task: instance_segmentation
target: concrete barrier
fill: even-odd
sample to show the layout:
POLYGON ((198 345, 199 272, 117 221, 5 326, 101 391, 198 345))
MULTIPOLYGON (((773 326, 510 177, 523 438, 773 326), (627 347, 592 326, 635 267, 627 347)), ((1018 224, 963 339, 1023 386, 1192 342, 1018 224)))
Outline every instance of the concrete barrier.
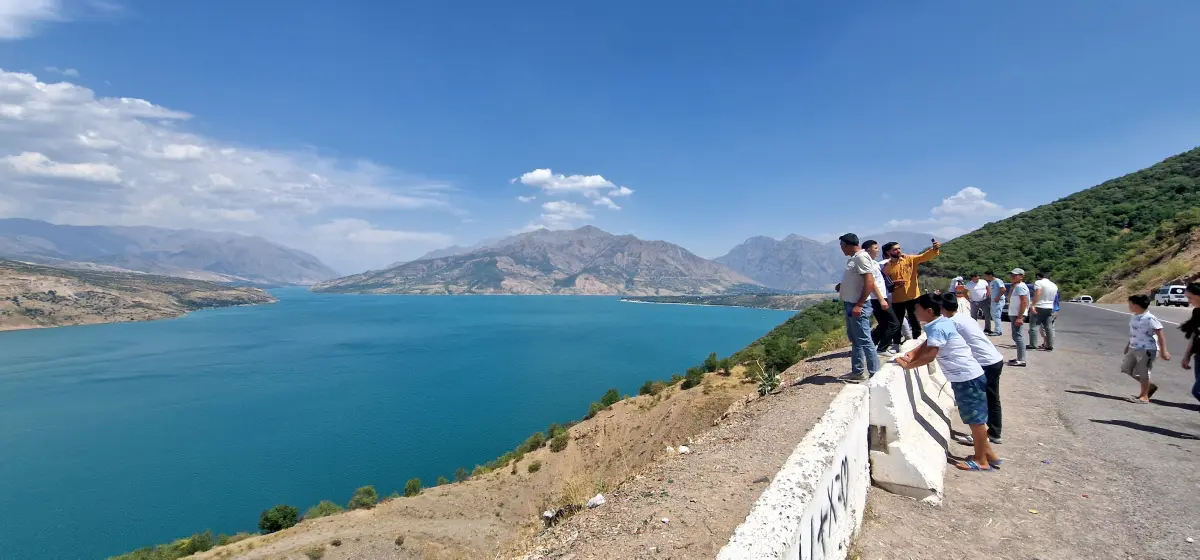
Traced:
MULTIPOLYGON (((886 490, 936 504, 941 502, 950 434, 950 415, 954 410, 954 399, 950 385, 934 364, 908 370, 889 362, 868 382, 870 407, 869 454, 872 479, 876 485, 886 490)), ((903 350, 907 351, 920 344, 919 340, 904 344, 903 350)))
POLYGON ((719 553, 718 560, 799 559, 803 560, 846 559, 850 540, 861 525, 867 490, 870 483, 867 455, 868 407, 868 388, 857 385, 843 387, 824 415, 799 444, 769 486, 758 499, 748 517, 735 531, 730 541, 719 553))

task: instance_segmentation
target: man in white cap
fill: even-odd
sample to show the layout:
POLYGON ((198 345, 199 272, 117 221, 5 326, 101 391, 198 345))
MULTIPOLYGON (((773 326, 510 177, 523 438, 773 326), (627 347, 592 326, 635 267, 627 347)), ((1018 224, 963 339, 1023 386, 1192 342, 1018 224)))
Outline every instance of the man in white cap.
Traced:
POLYGON ((1011 286, 1008 291, 1009 307, 1009 314, 1012 325, 1012 337, 1017 350, 1017 357, 1007 362, 1009 366, 1026 367, 1026 342, 1023 328, 1024 318, 1029 309, 1030 303, 1030 291, 1024 281, 1025 271, 1021 268, 1014 268, 1010 273, 1011 286))

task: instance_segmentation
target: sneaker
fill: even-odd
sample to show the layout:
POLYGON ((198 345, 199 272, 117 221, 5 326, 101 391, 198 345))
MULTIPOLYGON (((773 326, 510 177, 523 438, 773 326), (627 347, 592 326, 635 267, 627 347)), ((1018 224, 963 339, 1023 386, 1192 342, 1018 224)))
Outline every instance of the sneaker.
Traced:
POLYGON ((989 439, 990 443, 1000 445, 998 444, 1002 444, 1002 440, 1001 437, 993 437, 989 436, 988 440, 989 439))
POLYGON ((893 344, 890 349, 891 354, 901 354, 901 350, 900 345, 897 344, 893 344))
POLYGON ((1026 367, 1027 365, 1025 361, 1021 361, 1014 359, 1006 361, 1007 365, 1015 367, 1026 367))
POLYGON ((850 383, 857 383, 865 381, 869 378, 866 374, 858 374, 850 373, 840 376, 838 379, 843 382, 850 383))

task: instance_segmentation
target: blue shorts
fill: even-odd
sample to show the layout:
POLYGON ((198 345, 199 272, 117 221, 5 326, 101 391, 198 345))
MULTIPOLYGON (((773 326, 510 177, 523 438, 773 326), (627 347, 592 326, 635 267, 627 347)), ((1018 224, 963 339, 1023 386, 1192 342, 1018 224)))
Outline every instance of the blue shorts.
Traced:
POLYGON ((964 424, 971 425, 986 424, 988 420, 987 389, 986 376, 980 376, 968 381, 951 383, 960 417, 964 424))

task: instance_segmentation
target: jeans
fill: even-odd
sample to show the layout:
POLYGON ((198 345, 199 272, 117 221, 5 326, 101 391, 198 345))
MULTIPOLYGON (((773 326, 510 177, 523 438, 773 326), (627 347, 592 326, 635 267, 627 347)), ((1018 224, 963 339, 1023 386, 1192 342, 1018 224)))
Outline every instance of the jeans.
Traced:
POLYGON ((1192 389, 1192 395, 1195 399, 1200 400, 1200 354, 1196 354, 1193 358, 1194 361, 1193 366, 1193 372, 1195 376, 1195 382, 1192 389))
POLYGON ((1053 349, 1054 345, 1054 337, 1053 310, 1045 308, 1035 308, 1031 318, 1029 332, 1029 345, 1037 347, 1038 333, 1039 329, 1044 329, 1047 350, 1053 349))
POLYGON ((1002 429, 1002 415, 999 383, 1004 361, 1002 360, 988 366, 983 367, 987 382, 988 430, 988 436, 995 438, 1000 438, 1002 429))
POLYGON ((1006 298, 1002 297, 999 303, 992 300, 991 307, 991 314, 994 320, 995 333, 1002 335, 1003 333, 1003 320, 1002 322, 1003 313, 1006 302, 1006 298))
POLYGON ((1024 331, 1024 325, 1020 326, 1015 322, 1016 318, 1013 318, 1012 331, 1012 340, 1013 340, 1017 350, 1017 356, 1016 360, 1022 362, 1026 362, 1026 345, 1024 331))
POLYGON ((894 310, 890 305, 887 310, 883 310, 881 302, 875 298, 871 300, 873 314, 877 322, 877 326, 871 331, 871 338, 877 349, 882 352, 888 349, 900 327, 899 322, 895 314, 894 310))
POLYGON ((873 376, 880 368, 880 362, 870 335, 870 320, 873 308, 869 305, 865 305, 860 316, 855 318, 852 314, 853 302, 843 302, 845 312, 847 336, 852 344, 852 375, 862 375, 866 372, 873 376))
POLYGON ((973 320, 983 319, 985 323, 984 328, 985 333, 991 333, 992 319, 991 307, 986 299, 985 300, 971 301, 971 316, 973 320))
MULTIPOLYGON (((911 329, 911 335, 913 339, 918 338, 921 334, 921 328, 919 320, 917 319, 915 310, 916 304, 915 299, 903 302, 893 303, 892 306, 899 321, 903 321, 907 318, 908 323, 911 329)), ((900 332, 898 329, 893 337, 893 344, 900 344, 900 332)))

